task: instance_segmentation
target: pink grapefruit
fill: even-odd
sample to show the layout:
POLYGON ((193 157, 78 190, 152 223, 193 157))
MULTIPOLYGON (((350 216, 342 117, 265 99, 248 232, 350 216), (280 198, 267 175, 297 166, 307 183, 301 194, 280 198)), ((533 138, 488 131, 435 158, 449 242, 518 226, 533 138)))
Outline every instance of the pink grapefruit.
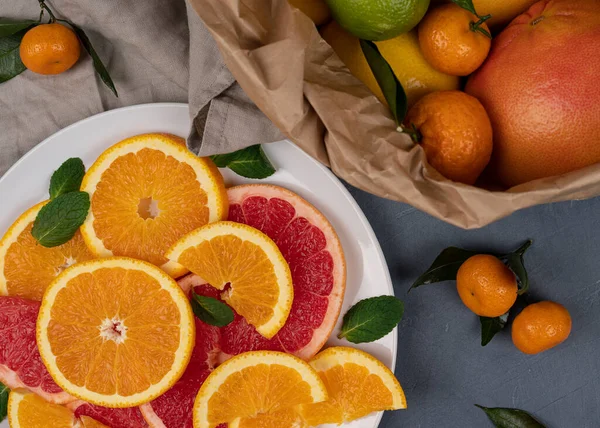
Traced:
POLYGON ((74 411, 76 417, 88 416, 101 423, 111 428, 146 428, 148 425, 142 415, 139 407, 123 408, 110 408, 98 406, 81 401, 77 401, 67 406, 74 411))

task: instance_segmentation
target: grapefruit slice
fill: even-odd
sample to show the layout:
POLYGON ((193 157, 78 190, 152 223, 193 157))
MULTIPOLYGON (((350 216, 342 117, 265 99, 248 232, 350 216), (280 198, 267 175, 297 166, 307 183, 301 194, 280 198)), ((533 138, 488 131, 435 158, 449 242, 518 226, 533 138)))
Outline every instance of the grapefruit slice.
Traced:
POLYGON ((303 360, 285 353, 269 351, 255 351, 241 354, 230 359, 215 369, 204 382, 195 400, 193 413, 194 427, 213 427, 223 423, 229 423, 266 414, 279 412, 297 405, 321 402, 327 399, 327 393, 323 383, 316 372, 303 360))
POLYGON ((327 388, 329 399, 321 403, 302 405, 299 412, 309 426, 317 426, 323 424, 339 424, 355 420, 376 411, 406 409, 406 401, 404 393, 398 381, 393 374, 385 365, 369 354, 354 348, 342 347, 332 347, 318 354, 310 361, 310 365, 317 371, 327 388))
POLYGON ((49 201, 44 201, 25 211, 11 226, 0 241, 0 295, 18 296, 40 301, 46 288, 55 277, 67 267, 78 262, 89 260, 95 257, 87 248, 79 231, 74 236, 71 240, 64 244, 53 248, 47 248, 40 245, 31 234, 34 221, 39 211, 49 201))
MULTIPOLYGON (((265 339, 242 317, 237 315, 232 323, 221 329, 221 348, 224 354, 233 355, 252 350, 275 350, 287 352, 306 360, 315 355, 329 338, 339 316, 345 290, 346 272, 345 260, 341 244, 332 226, 320 212, 306 201, 291 191, 277 186, 262 184, 253 184, 233 187, 228 190, 230 206, 229 220, 250 225, 262 231, 278 245, 291 270, 294 289, 294 299, 288 320, 278 334, 270 340, 265 339)), ((207 283, 198 276, 186 276, 179 281, 180 286, 187 289, 207 283)), ((201 295, 205 288, 197 291, 201 295)))
POLYGON ((266 235, 255 228, 239 223, 223 221, 206 225, 186 235, 174 244, 165 255, 172 261, 178 263, 206 279, 209 284, 220 290, 228 289, 220 296, 241 315, 262 335, 267 338, 273 337, 286 322, 292 305, 293 295, 292 277, 289 267, 275 243, 266 235))
POLYGON ((85 421, 93 420, 94 422, 103 424, 111 428, 146 428, 148 425, 143 417, 139 407, 123 408, 110 408, 98 406, 81 401, 77 401, 68 405, 69 408, 73 410, 76 417, 83 422, 83 426, 86 427, 85 421))
MULTIPOLYGON (((217 363, 217 357, 219 350, 220 333, 218 328, 208 325, 196 318, 196 343, 188 367, 182 376, 172 388, 152 402, 142 405, 140 409, 144 417, 152 428, 193 428, 192 410, 195 398, 201 386, 217 363)), ((215 295, 219 293, 216 289, 210 287, 215 295)))
POLYGON ((181 138, 164 134, 145 134, 129 138, 111 147, 100 156, 84 176, 81 189, 90 194, 91 206, 89 214, 81 229, 86 244, 98 257, 125 256, 148 261, 160 267, 175 278, 187 272, 183 267, 167 260, 164 256, 167 249, 185 234, 207 223, 224 219, 227 214, 227 196, 222 177, 213 162, 208 158, 199 158, 189 151, 181 138))
POLYGON ((68 393, 90 403, 111 408, 133 407, 152 400, 166 391, 181 377, 190 359, 194 341, 194 319, 188 299, 172 278, 152 264, 124 257, 115 257, 79 263, 65 270, 51 284, 44 295, 37 321, 37 341, 40 354, 53 379, 68 393))
MULTIPOLYGON (((72 411, 64 406, 47 402, 39 396, 31 392, 20 390, 12 390, 9 396, 8 405, 8 417, 10 428, 82 428, 110 428, 105 425, 90 417, 84 417, 79 420, 72 411)), ((119 428, 114 425, 112 428, 119 428)))
POLYGON ((23 388, 35 393, 51 403, 66 403, 75 399, 62 390, 52 379, 41 359, 36 343, 36 324, 40 303, 18 297, 0 297, 0 381, 12 390, 23 388))

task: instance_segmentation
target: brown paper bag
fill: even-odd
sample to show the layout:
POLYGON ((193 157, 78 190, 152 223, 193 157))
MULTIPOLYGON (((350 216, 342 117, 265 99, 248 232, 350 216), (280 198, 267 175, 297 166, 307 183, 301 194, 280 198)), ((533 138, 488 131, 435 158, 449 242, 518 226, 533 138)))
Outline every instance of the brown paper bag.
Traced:
POLYGON ((385 198, 405 202, 451 224, 465 228, 481 227, 520 209, 538 204, 566 200, 588 198, 600 194, 600 164, 561 176, 538 180, 503 191, 492 191, 448 181, 427 164, 423 150, 406 135, 399 133, 388 109, 360 82, 352 76, 330 47, 320 36, 312 21, 285 0, 189 0, 215 39, 228 67, 243 89, 256 104, 286 135, 306 152, 331 168, 337 175, 356 187, 385 198))

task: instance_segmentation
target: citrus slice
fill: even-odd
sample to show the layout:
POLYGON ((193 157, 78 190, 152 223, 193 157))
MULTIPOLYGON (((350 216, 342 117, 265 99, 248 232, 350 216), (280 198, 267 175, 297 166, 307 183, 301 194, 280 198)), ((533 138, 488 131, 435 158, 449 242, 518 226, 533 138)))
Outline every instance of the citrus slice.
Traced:
POLYGON ((39 302, 16 297, 1 296, 0 301, 0 382, 12 390, 21 389, 26 389, 37 394, 49 402, 61 404, 73 401, 74 398, 62 390, 53 380, 42 361, 36 343, 36 321, 40 306, 39 302))
POLYGON ((346 347, 332 347, 318 354, 310 361, 310 365, 316 370, 326 386, 329 396, 328 401, 315 404, 302 405, 299 412, 308 425, 313 426, 330 423, 339 424, 352 421, 377 411, 402 409, 406 408, 406 401, 404 393, 398 381, 390 370, 382 363, 372 356, 360 350, 346 347))
POLYGON ((27 391, 19 390, 11 390, 8 402, 8 420, 11 428, 46 428, 50 427, 55 428, 108 428, 107 426, 89 417, 85 417, 79 420, 71 410, 64 406, 47 402, 42 398, 35 394, 27 391))
POLYGON ((321 402, 327 399, 326 389, 318 374, 303 360, 288 354, 271 351, 255 351, 238 355, 225 362, 212 372, 201 387, 194 404, 193 418, 195 428, 213 427, 222 423, 230 423, 239 419, 253 418, 260 415, 279 412, 297 405, 321 402))
POLYGON ((309 428, 309 425, 306 424, 295 408, 290 408, 270 414, 264 414, 249 418, 239 418, 228 424, 228 428, 309 428))
POLYGON ((99 423, 103 426, 107 426, 113 428, 146 428, 149 426, 144 419, 141 412, 140 407, 120 408, 109 408, 95 405, 81 401, 77 401, 66 406, 73 411, 75 415, 82 423, 85 428, 89 426, 85 424, 99 423))
POLYGON ((45 289, 58 274, 67 267, 75 263, 91 259, 95 257, 88 249, 83 240, 80 232, 76 232, 73 238, 65 244, 51 248, 44 247, 37 242, 31 233, 35 219, 39 211, 49 201, 45 201, 34 206, 21 214, 8 230, 0 241, 0 295, 20 296, 28 299, 41 300, 45 289))
POLYGON ((183 373, 190 358, 194 341, 194 324, 192 311, 185 295, 172 278, 152 264, 133 259, 116 257, 79 263, 63 271, 48 288, 43 298, 37 322, 37 341, 42 359, 55 382, 72 395, 93 404, 108 407, 132 407, 152 400, 170 388, 183 373))
POLYGON ((167 249, 185 234, 207 223, 224 219, 227 214, 227 198, 222 177, 213 162, 208 158, 197 157, 186 148, 182 138, 164 134, 145 134, 129 138, 111 147, 100 156, 84 176, 81 189, 90 194, 91 206, 88 216, 81 229, 86 244, 98 257, 125 256, 148 261, 160 267, 175 278, 187 272, 183 267, 167 260, 164 255, 167 249))
POLYGON ((202 227, 186 235, 167 251, 167 256, 171 261, 179 263, 203 278, 211 285, 220 290, 226 290, 222 295, 223 299, 239 314, 255 327, 260 334, 267 338, 273 337, 286 322, 292 305, 293 297, 292 277, 289 267, 276 245, 267 235, 249 226, 232 222, 217 222, 202 227))

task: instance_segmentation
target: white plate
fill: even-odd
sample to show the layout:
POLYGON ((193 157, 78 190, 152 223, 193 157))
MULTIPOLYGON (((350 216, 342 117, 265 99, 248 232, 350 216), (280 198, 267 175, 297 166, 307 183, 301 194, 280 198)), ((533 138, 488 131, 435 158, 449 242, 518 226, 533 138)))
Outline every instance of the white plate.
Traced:
MULTIPOLYGON (((185 104, 162 103, 127 107, 102 113, 67 127, 48 138, 20 159, 0 180, 0 234, 4 233, 21 212, 47 197, 50 174, 69 157, 80 157, 88 168, 106 148, 119 141, 137 134, 151 132, 165 132, 183 136, 187 135, 190 128, 188 108, 185 104)), ((278 169, 275 174, 262 182, 280 185, 297 193, 313 204, 330 220, 340 237, 346 257, 348 270, 346 294, 342 314, 355 303, 363 298, 394 293, 388 269, 379 244, 366 218, 350 194, 335 176, 326 168, 314 160, 288 140, 264 146, 266 153, 278 169)), ((395 368, 397 349, 397 335, 395 331, 377 342, 357 346, 378 358, 390 368, 395 368)), ((376 414, 346 425, 349 428, 377 428, 382 415, 376 414)), ((245 179, 225 170, 223 174, 228 185, 257 181, 245 179)), ((356 346, 332 337, 329 343, 356 346)), ((8 427, 6 420, 0 427, 8 427)), ((341 323, 341 316, 336 331, 341 323)))

